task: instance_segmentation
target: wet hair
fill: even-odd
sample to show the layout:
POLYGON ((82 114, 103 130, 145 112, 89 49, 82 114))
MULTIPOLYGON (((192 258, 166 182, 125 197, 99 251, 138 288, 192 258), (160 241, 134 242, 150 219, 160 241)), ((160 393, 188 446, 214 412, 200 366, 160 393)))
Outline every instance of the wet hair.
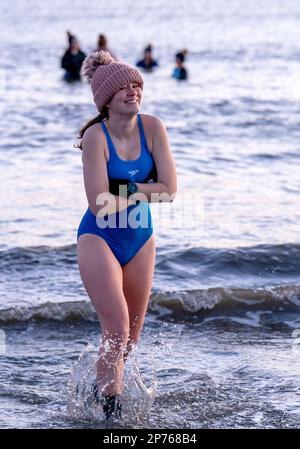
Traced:
POLYGON ((69 31, 66 32, 69 46, 71 46, 76 39, 76 36, 74 35, 69 31))
POLYGON ((185 48, 175 54, 175 57, 181 61, 182 62, 184 62, 185 58, 188 53, 188 50, 185 48))
POLYGON ((179 52, 175 54, 176 58, 180 60, 180 62, 184 62, 185 56, 182 52, 179 52))
POLYGON ((104 47, 108 46, 107 45, 107 39, 104 34, 99 34, 98 39, 98 46, 99 48, 104 47))
POLYGON ((153 45, 149 44, 145 47, 144 52, 152 52, 152 46, 153 45))

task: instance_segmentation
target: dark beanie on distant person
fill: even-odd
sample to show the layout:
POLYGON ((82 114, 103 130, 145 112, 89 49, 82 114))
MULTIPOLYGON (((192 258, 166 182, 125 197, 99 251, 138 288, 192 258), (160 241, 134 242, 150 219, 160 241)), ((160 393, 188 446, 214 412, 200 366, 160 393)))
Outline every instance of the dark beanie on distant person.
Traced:
POLYGON ((185 56, 182 52, 178 52, 177 54, 176 52, 176 58, 180 60, 182 62, 184 62, 185 56))

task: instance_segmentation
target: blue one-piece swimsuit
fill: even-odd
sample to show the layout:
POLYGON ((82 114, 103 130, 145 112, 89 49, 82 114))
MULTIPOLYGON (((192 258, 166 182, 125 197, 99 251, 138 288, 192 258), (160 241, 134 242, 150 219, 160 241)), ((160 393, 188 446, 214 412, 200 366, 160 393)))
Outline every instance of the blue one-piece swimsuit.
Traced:
MULTIPOLYGON (((109 215, 110 219, 114 218, 116 223, 116 227, 107 227, 103 228, 98 226, 96 217, 89 208, 84 215, 78 228, 77 239, 83 234, 93 234, 98 236, 105 240, 122 267, 128 263, 151 236, 153 232, 151 213, 148 202, 140 202, 118 212, 109 215), (136 222, 139 223, 139 216, 141 226, 130 226, 131 221, 129 215, 135 216, 136 212, 136 222), (136 208, 138 208, 135 212, 131 212, 136 208)), ((109 153, 109 159, 107 163, 108 177, 116 179, 124 179, 134 182, 143 182, 150 173, 153 167, 154 163, 152 156, 148 149, 143 128, 142 120, 139 114, 137 114, 140 135, 141 149, 140 155, 138 159, 127 161, 120 158, 117 153, 104 121, 100 123, 106 136, 109 153)))

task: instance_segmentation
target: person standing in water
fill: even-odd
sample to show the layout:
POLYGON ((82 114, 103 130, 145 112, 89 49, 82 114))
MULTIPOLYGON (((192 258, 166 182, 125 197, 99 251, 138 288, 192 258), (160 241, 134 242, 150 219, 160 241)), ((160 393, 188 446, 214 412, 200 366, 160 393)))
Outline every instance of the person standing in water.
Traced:
POLYGON ((110 56, 115 60, 117 60, 117 58, 113 51, 109 48, 108 43, 108 41, 105 35, 103 34, 99 34, 98 38, 97 47, 95 51, 101 51, 101 50, 109 52, 110 56))
POLYGON ((184 66, 184 62, 187 51, 186 49, 185 49, 175 54, 177 55, 175 55, 176 66, 173 72, 172 77, 179 80, 185 80, 188 78, 188 74, 186 69, 184 66))
POLYGON ((81 79, 80 73, 81 67, 86 56, 86 54, 81 51, 78 39, 68 31, 67 32, 69 46, 63 56, 61 60, 61 67, 65 70, 64 79, 67 81, 73 81, 81 79))
POLYGON ((93 389, 96 401, 101 404, 107 419, 113 414, 120 415, 122 405, 119 396, 123 390, 124 364, 128 355, 140 338, 152 285, 155 259, 155 246, 149 202, 169 202, 174 199, 177 189, 177 181, 175 164, 169 145, 166 127, 158 117, 140 113, 143 88, 143 80, 139 71, 130 65, 114 61, 106 51, 94 52, 87 57, 82 68, 82 73, 90 83, 94 99, 99 115, 87 123, 80 132, 84 182, 88 204, 88 208, 79 225, 77 236, 77 248, 79 269, 83 283, 97 314, 102 330, 102 337, 97 364, 97 374, 93 389), (119 189, 119 195, 111 193, 111 183, 121 179, 123 184, 119 189), (155 166, 157 176, 156 182, 147 183, 147 179, 155 166))
POLYGON ((153 58, 152 53, 152 46, 150 43, 144 50, 144 58, 140 60, 136 63, 137 67, 142 68, 148 71, 150 71, 154 68, 158 66, 158 65, 157 61, 153 58))

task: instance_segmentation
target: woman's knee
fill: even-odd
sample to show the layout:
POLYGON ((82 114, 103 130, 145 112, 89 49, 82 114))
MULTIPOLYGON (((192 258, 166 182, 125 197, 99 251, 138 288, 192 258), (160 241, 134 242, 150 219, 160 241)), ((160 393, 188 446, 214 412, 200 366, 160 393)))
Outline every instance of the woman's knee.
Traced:
POLYGON ((116 345, 120 346, 122 345, 126 345, 128 340, 130 331, 129 322, 129 316, 124 316, 123 318, 119 317, 115 317, 107 321, 101 323, 103 339, 112 341, 116 345))

